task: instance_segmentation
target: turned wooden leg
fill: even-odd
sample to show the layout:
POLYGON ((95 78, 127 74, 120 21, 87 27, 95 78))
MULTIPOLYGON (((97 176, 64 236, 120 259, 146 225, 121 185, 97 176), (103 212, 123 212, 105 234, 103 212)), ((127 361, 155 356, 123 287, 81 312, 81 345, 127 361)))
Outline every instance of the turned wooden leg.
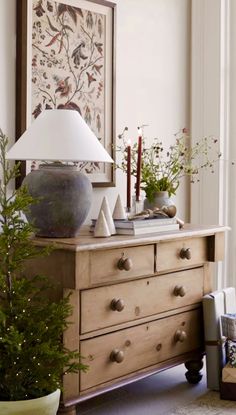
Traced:
POLYGON ((202 378, 202 374, 200 372, 203 366, 203 363, 202 358, 198 358, 200 359, 191 360, 185 363, 185 367, 187 368, 187 372, 185 374, 187 381, 191 384, 196 384, 200 382, 202 378))
POLYGON ((76 407, 77 406, 73 405, 69 407, 66 407, 62 404, 60 404, 57 414, 58 415, 76 415, 76 407))

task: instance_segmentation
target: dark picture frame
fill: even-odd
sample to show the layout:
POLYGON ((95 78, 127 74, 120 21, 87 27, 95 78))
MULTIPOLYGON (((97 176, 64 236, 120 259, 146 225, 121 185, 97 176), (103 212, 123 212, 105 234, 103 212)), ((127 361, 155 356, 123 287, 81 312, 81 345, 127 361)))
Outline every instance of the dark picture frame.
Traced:
MULTIPOLYGON (((57 108, 77 109, 114 160, 115 156, 115 48, 116 26, 116 3, 104 0, 17 0, 17 46, 16 69, 16 140, 20 137, 30 124, 44 109, 57 108)), ((115 176, 113 164, 108 163, 91 163, 80 167, 88 176, 95 187, 115 186, 115 176)), ((20 176, 17 180, 17 187, 21 184, 24 177, 30 170, 32 163, 21 161, 20 176)))

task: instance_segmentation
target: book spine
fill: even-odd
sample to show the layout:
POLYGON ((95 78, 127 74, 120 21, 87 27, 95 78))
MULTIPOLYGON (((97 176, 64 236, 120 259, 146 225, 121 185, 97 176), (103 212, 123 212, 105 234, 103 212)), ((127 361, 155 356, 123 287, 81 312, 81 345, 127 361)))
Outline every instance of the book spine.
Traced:
POLYGON ((171 224, 169 225, 165 225, 139 228, 116 228, 117 235, 118 234, 135 235, 139 235, 147 233, 159 233, 176 230, 180 229, 178 224, 171 224))
POLYGON ((146 233, 158 233, 170 231, 174 230, 178 230, 179 229, 179 225, 177 224, 170 224, 168 225, 164 225, 149 227, 145 229, 146 228, 140 228, 134 229, 134 235, 136 235, 146 233))
POLYGON ((165 223, 164 220, 160 219, 161 222, 160 223, 158 218, 157 220, 156 218, 155 223, 150 222, 146 224, 145 222, 143 225, 141 223, 139 224, 134 223, 134 228, 150 227, 155 226, 155 227, 158 226, 162 227, 163 226, 167 226, 175 224, 177 224, 176 220, 170 219, 165 220, 165 223), (158 220, 158 224, 157 222, 158 220))
POLYGON ((174 224, 178 223, 177 222, 175 218, 170 218, 168 219, 161 219, 145 220, 141 220, 126 222, 122 222, 114 220, 115 226, 115 227, 120 228, 134 229, 135 228, 142 228, 158 226, 164 226, 174 224))

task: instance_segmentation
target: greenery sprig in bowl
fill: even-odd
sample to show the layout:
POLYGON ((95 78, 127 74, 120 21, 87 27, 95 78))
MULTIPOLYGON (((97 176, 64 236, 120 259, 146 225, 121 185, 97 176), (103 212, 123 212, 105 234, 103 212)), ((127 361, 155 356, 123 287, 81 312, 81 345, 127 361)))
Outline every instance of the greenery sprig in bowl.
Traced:
MULTIPOLYGON (((175 195, 178 188, 183 177, 189 176, 192 183, 199 181, 199 174, 201 169, 207 169, 213 173, 215 169, 215 165, 221 156, 221 152, 218 152, 217 146, 218 140, 214 137, 205 137, 197 141, 195 145, 191 146, 190 137, 186 128, 175 134, 175 142, 166 149, 162 141, 157 138, 154 139, 152 144, 148 146, 144 137, 143 144, 141 170, 141 189, 145 191, 146 196, 149 202, 153 201, 157 192, 163 191, 167 191, 170 196, 175 195)), ((117 145, 117 151, 122 153, 123 157, 121 163, 117 167, 126 172, 127 166, 127 145, 125 141, 125 133, 128 129, 126 126, 123 133, 118 136, 122 143, 117 145)), ((137 161, 137 156, 138 146, 136 142, 131 148, 131 174, 136 177, 137 161)))

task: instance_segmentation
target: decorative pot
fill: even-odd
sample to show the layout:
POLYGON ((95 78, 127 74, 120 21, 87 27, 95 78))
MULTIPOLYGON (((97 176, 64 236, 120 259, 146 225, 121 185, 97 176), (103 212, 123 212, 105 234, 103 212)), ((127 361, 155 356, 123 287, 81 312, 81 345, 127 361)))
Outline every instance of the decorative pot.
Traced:
POLYGON ((164 206, 174 206, 174 204, 170 197, 169 196, 168 191, 161 191, 156 193, 153 201, 151 202, 146 198, 144 201, 144 209, 148 209, 161 208, 164 206))
POLYGON ((88 177, 78 171, 76 167, 55 163, 46 165, 40 165, 38 170, 33 171, 24 178, 23 184, 27 186, 29 194, 34 198, 38 199, 38 203, 31 205, 26 213, 26 217, 29 223, 33 223, 36 229, 36 236, 60 238, 75 237, 78 233, 80 228, 87 216, 92 202, 92 186, 88 177))
POLYGON ((55 390, 57 391, 43 397, 38 398, 29 400, 15 401, 0 401, 0 414, 5 415, 56 415, 59 405, 60 393, 60 389, 55 390))

